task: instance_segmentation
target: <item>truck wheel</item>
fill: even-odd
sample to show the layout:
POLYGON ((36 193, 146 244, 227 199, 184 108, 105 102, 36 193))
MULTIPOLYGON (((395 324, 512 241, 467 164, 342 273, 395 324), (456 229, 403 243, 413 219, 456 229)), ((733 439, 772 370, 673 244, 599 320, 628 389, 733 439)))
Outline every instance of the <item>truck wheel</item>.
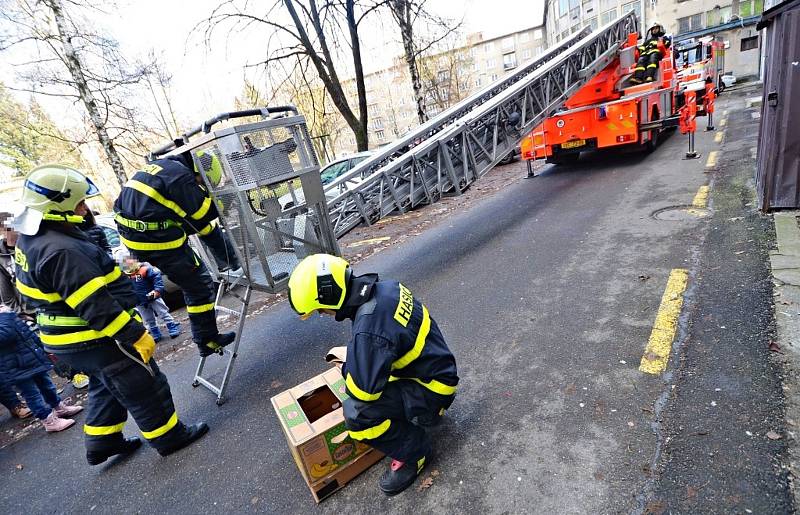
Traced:
POLYGON ((546 163, 558 165, 570 165, 574 164, 578 161, 580 153, 578 151, 574 153, 565 154, 557 155, 552 155, 546 159, 546 163))

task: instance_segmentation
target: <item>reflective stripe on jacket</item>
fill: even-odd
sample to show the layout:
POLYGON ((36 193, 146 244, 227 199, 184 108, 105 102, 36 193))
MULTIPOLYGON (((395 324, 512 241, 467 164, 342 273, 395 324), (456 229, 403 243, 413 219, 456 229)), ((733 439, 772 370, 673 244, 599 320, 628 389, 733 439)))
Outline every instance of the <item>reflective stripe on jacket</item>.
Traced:
POLYGON ((117 223, 123 243, 132 250, 150 251, 167 250, 181 247, 186 242, 186 236, 197 233, 202 236, 210 233, 214 228, 214 221, 219 215, 217 208, 204 186, 196 182, 194 172, 183 163, 179 157, 156 160, 135 173, 122 189, 114 207, 115 212, 128 221, 130 226, 140 225, 141 229, 117 223), (162 229, 150 230, 145 228, 148 224, 171 221, 162 229))
POLYGON ((143 334, 144 328, 131 312, 137 301, 132 285, 111 257, 88 239, 84 233, 73 226, 45 221, 36 236, 20 235, 16 249, 17 288, 39 312, 40 337, 47 350, 54 353, 77 351, 91 346, 108 344, 107 338, 112 338, 129 347, 143 334))
POLYGON ((416 299, 408 288, 394 281, 379 281, 374 284, 370 300, 359 308, 353 321, 353 336, 348 344, 347 359, 343 372, 348 393, 353 398, 366 402, 378 400, 387 383, 398 380, 407 380, 416 382, 434 392, 445 396, 454 394, 458 380, 455 359, 445 343, 443 335, 423 304, 416 299))

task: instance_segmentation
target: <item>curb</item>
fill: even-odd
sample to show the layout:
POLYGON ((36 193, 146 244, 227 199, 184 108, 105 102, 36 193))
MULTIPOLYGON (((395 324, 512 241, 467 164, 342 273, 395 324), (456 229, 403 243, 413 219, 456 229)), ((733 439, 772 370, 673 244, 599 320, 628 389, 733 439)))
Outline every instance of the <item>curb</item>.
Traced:
POLYGON ((776 233, 777 250, 770 251, 770 263, 773 277, 774 291, 773 295, 774 311, 777 327, 777 343, 784 357, 784 369, 783 386, 785 398, 785 428, 787 437, 789 477, 795 509, 800 506, 800 494, 794 479, 800 476, 800 377, 798 373, 800 369, 800 226, 798 222, 799 211, 782 211, 773 213, 774 224, 776 233))

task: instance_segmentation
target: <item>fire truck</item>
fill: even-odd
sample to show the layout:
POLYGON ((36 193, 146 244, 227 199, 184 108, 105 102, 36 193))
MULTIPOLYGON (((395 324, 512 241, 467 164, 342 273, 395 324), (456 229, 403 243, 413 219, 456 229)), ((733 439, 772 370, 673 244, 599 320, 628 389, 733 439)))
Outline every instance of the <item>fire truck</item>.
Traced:
POLYGON ((604 70, 597 75, 567 101, 561 111, 554 113, 521 142, 522 159, 527 159, 531 175, 531 160, 544 158, 548 163, 569 164, 577 161, 581 153, 611 147, 639 147, 651 152, 658 144, 660 134, 667 128, 681 126, 681 132, 688 132, 690 119, 688 111, 682 114, 681 110, 689 101, 697 104, 691 107, 691 124, 696 115, 712 112, 716 86, 721 70, 720 64, 722 44, 710 38, 683 43, 679 48, 667 49, 662 46, 663 57, 660 61, 654 81, 636 85, 630 81, 636 61, 637 33, 632 33, 621 46, 617 55, 604 70))

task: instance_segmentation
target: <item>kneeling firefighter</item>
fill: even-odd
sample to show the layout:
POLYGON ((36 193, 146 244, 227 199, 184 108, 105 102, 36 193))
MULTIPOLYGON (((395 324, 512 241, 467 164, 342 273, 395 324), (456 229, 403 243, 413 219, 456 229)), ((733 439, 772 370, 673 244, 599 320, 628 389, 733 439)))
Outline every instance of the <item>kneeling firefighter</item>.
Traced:
POLYGON ((349 398, 343 402, 345 421, 351 437, 369 444, 392 458, 391 466, 380 478, 379 486, 386 495, 395 495, 412 484, 424 466, 431 449, 429 438, 424 427, 436 425, 454 399, 458 380, 455 359, 449 350, 436 323, 430 316, 426 307, 403 285, 394 281, 380 281, 377 274, 355 276, 345 259, 325 254, 316 254, 306 258, 295 268, 288 283, 290 304, 303 320, 315 312, 335 316, 337 321, 352 319, 352 336, 347 346, 347 358, 342 370, 349 398))
POLYGON ((165 456, 192 443, 209 431, 205 423, 186 426, 177 416, 167 379, 152 358, 156 345, 135 313, 136 296, 130 283, 108 254, 92 242, 78 227, 89 209, 83 199, 99 193, 92 181, 76 170, 62 165, 45 165, 32 170, 26 177, 21 201, 25 209, 15 217, 14 226, 20 234, 15 253, 17 287, 36 309, 41 339, 47 351, 56 354, 60 360, 90 376, 87 414, 85 427, 87 459, 90 465, 100 464, 113 455, 130 453, 141 445, 139 438, 123 438, 123 427, 130 412, 148 443, 165 456))
MULTIPOLYGON (((194 167, 191 153, 186 153, 152 161, 130 179, 122 189, 114 205, 115 219, 124 245, 141 261, 146 261, 157 267, 183 290, 194 342, 198 345, 201 356, 208 356, 234 341, 236 333, 228 332, 220 334, 217 327, 214 303, 216 292, 211 274, 189 245, 186 235, 197 234, 208 245, 217 261, 223 263, 223 268, 239 269, 240 265, 234 250, 215 221, 219 216, 217 207, 202 182, 202 178, 194 167)), ((221 163, 209 152, 202 155, 206 175, 213 184, 218 184, 222 175, 221 163)))

